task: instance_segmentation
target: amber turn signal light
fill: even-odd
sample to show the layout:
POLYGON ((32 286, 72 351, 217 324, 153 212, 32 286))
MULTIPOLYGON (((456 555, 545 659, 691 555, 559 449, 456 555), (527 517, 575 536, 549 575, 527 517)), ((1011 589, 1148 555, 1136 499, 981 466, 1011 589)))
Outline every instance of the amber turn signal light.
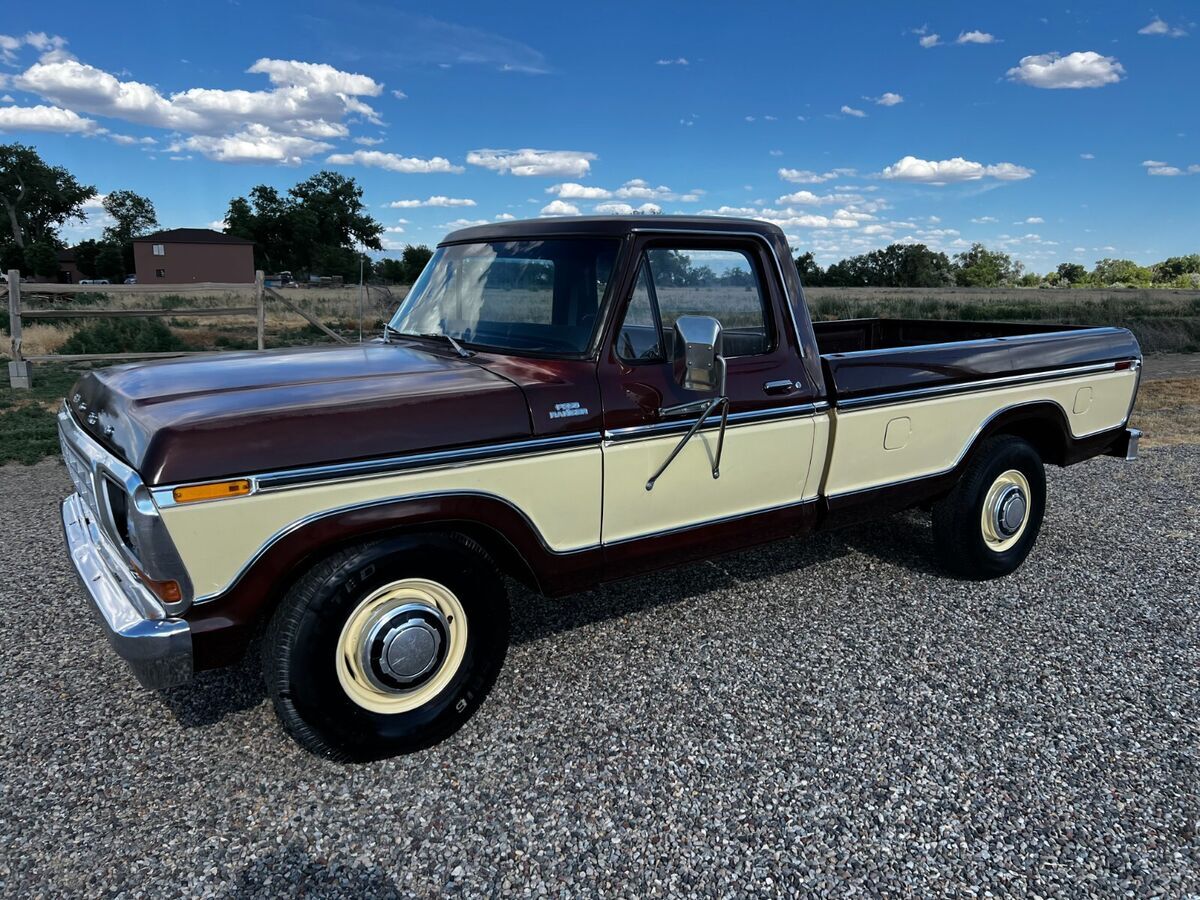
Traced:
POLYGON ((174 501, 178 503, 185 503, 221 499, 249 494, 251 489, 250 481, 246 479, 235 480, 180 487, 174 489, 172 493, 174 501))

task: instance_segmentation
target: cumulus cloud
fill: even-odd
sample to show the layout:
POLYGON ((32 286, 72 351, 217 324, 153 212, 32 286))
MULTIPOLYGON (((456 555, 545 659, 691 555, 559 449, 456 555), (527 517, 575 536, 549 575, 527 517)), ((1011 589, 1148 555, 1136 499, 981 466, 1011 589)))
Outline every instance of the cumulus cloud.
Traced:
POLYGON ((1095 88, 1120 81, 1125 75, 1124 67, 1113 57, 1104 56, 1094 51, 1077 51, 1064 56, 1056 52, 1023 57, 1017 66, 1009 69, 1007 73, 1010 80, 1034 87, 1048 89, 1070 89, 1095 88))
POLYGON ((383 143, 384 142, 382 138, 371 137, 367 136, 360 136, 353 139, 354 143, 364 146, 375 146, 383 143))
POLYGON ((989 44, 997 42, 995 36, 989 33, 975 30, 960 33, 955 42, 958 44, 989 44))
POLYGON ((1185 37, 1188 33, 1186 30, 1177 26, 1173 27, 1159 17, 1156 16, 1150 23, 1138 30, 1138 34, 1152 36, 1185 37))
POLYGON ((845 115, 860 118, 866 117, 867 114, 862 110, 853 108, 847 105, 843 105, 840 109, 840 112, 845 115))
POLYGON ((9 65, 15 65, 17 61, 17 52, 24 46, 29 46, 38 51, 44 61, 70 58, 70 54, 65 49, 68 40, 58 35, 50 35, 44 32, 28 32, 22 36, 13 36, 0 33, 0 61, 9 65))
POLYGON ((612 191, 594 186, 588 186, 573 182, 565 182, 546 187, 546 193, 556 194, 559 198, 570 199, 609 199, 612 195, 612 191))
POLYGON ((439 195, 434 195, 424 200, 418 199, 409 199, 393 201, 387 204, 386 207, 396 209, 428 207, 473 207, 477 205, 475 200, 468 198, 455 198, 439 195))
POLYGON ((997 223, 998 219, 994 216, 984 216, 973 218, 969 221, 976 224, 988 224, 997 223))
POLYGON ((662 208, 656 204, 647 202, 635 207, 627 203, 619 202, 608 202, 595 205, 594 210, 597 214, 606 215, 630 215, 634 214, 657 215, 662 213, 662 208))
MULTIPOLYGON (((167 148, 168 152, 180 154, 184 151, 196 151, 210 160, 227 163, 271 163, 290 166, 298 165, 311 156, 331 149, 332 144, 296 135, 276 133, 266 126, 255 124, 233 134, 220 136, 196 135, 174 142, 167 148)), ((191 157, 179 156, 180 160, 191 157)))
POLYGON ((871 100, 878 105, 886 106, 890 107, 904 102, 903 96, 898 93, 888 91, 877 97, 865 97, 864 99, 871 100))
POLYGON ((931 48, 940 44, 940 35, 936 33, 932 33, 921 36, 919 39, 919 43, 922 48, 931 48))
POLYGON ((371 150, 360 150, 350 153, 331 154, 325 161, 333 165, 360 165, 395 172, 409 174, 440 173, 462 173, 463 167, 452 164, 448 159, 441 157, 434 157, 427 159, 412 157, 403 157, 394 153, 371 150))
POLYGON ((1145 160, 1141 164, 1150 176, 1173 177, 1200 173, 1200 164, 1189 164, 1186 168, 1169 164, 1165 162, 1156 160, 1145 160))
POLYGON ((842 194, 838 193, 823 195, 819 195, 807 190, 802 190, 781 196, 775 201, 779 204, 788 205, 830 205, 838 203, 857 202, 862 201, 863 197, 853 194, 842 194))
POLYGON ((683 57, 678 57, 676 58, 661 58, 657 60, 656 64, 660 66, 669 66, 673 65, 688 66, 690 61, 683 57))
POLYGON ((31 107, 7 106, 0 108, 0 132, 15 131, 26 131, 85 134, 94 133, 100 130, 94 120, 80 116, 73 111, 54 106, 38 105, 31 107))
POLYGON ((553 185, 546 189, 546 193, 554 194, 563 199, 572 200, 606 200, 614 198, 621 199, 666 200, 685 202, 696 202, 705 191, 696 189, 683 193, 679 193, 664 185, 653 186, 644 179, 631 179, 616 189, 611 190, 596 186, 588 186, 573 182, 567 182, 553 185))
POLYGON ((1033 176, 1034 170, 1007 162, 988 165, 958 157, 939 161, 923 160, 910 155, 902 158, 895 164, 885 167, 881 174, 883 179, 940 185, 991 178, 1007 181, 1024 179, 1033 176))
POLYGON ((821 183, 841 177, 847 177, 856 175, 856 170, 852 168, 836 168, 823 173, 819 173, 814 171, 789 168, 780 168, 777 173, 781 179, 792 183, 809 184, 821 183))
POLYGON ((581 177, 587 175, 590 170, 590 163, 597 158, 595 153, 581 151, 559 150, 541 150, 526 148, 515 150, 482 149, 470 151, 465 159, 468 163, 505 174, 520 176, 581 177))
POLYGON ((577 216, 581 214, 579 208, 573 204, 564 201, 560 199, 555 199, 540 209, 540 216, 577 216))
POLYGON ((1084 160, 1090 160, 1095 159, 1095 155, 1089 152, 1085 152, 1080 154, 1080 158, 1084 160))

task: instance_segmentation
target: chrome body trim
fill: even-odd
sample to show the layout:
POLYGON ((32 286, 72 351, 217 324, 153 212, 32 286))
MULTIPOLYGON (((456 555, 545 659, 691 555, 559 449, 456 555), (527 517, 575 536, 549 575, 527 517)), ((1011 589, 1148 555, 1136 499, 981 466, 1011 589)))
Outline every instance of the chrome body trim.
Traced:
POLYGON ((71 494, 61 504, 61 520, 68 552, 75 571, 116 652, 127 661, 140 684, 150 690, 181 684, 189 680, 193 673, 191 630, 185 621, 169 616, 159 602, 132 574, 79 495, 71 494))
MULTIPOLYGON (((685 419, 605 430, 603 435, 605 444, 634 440, 688 431, 696 423, 696 419, 690 417, 685 419)), ((820 407, 812 402, 760 410, 746 411, 728 414, 728 427, 732 427, 780 419, 812 415, 820 407)), ((720 426, 716 420, 704 423, 700 430, 708 430, 720 426)))
POLYGON ((189 576, 161 518, 152 493, 143 483, 138 473, 104 448, 85 432, 64 402, 57 416, 59 437, 64 462, 82 503, 90 510, 100 528, 127 568, 134 567, 157 580, 174 580, 179 586, 183 600, 163 606, 169 614, 177 614, 185 611, 191 601, 193 587, 189 576), (125 493, 127 535, 134 545, 127 544, 115 511, 106 481, 111 481, 125 493))
POLYGON ((691 235, 749 238, 759 241, 767 247, 775 264, 780 286, 800 358, 805 359, 806 353, 784 271, 773 243, 760 233, 749 231, 737 231, 714 229, 679 229, 644 227, 634 227, 630 229, 630 234, 658 234, 675 236, 685 239, 691 235))
MULTIPOLYGON (((601 432, 587 433, 506 442, 474 447, 409 454, 401 456, 284 470, 247 476, 231 476, 231 478, 246 478, 251 484, 250 494, 306 486, 323 482, 383 477, 401 472, 447 468, 524 456, 534 456, 600 446, 601 432)), ((151 491, 154 501, 161 508, 195 504, 177 504, 172 492, 183 484, 157 487, 151 491)), ((223 502, 228 498, 223 499, 197 502, 223 502)))
POLYGON ((1140 429, 1134 428, 1127 429, 1126 448, 1124 458, 1127 461, 1136 461, 1139 457, 1139 441, 1143 437, 1143 433, 1140 429))
POLYGON ((932 397, 989 390, 996 387, 1047 380, 1053 380, 1109 371, 1116 371, 1119 361, 1092 364, 977 380, 869 395, 857 398, 835 399, 835 406, 839 409, 853 410, 867 407, 902 403, 932 397))
POLYGON ((1055 338, 1086 332, 1100 334, 1119 334, 1127 330, 1110 326, 1082 326, 1056 331, 980 338, 961 341, 944 341, 936 343, 924 343, 901 347, 888 347, 821 354, 823 358, 832 359, 860 358, 894 354, 905 350, 924 351, 950 348, 957 349, 972 349, 1006 344, 1020 341, 1055 338))

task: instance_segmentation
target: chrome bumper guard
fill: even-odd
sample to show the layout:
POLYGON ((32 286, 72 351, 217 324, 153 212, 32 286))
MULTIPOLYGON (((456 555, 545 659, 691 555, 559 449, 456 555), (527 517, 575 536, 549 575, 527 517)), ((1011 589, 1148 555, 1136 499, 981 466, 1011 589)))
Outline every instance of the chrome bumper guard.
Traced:
POLYGON ((1138 459, 1138 454, 1139 442, 1144 433, 1140 430, 1135 428, 1127 428, 1124 436, 1117 446, 1118 451, 1123 450, 1123 453, 1113 454, 1116 455, 1122 455, 1126 461, 1134 461, 1138 459))
POLYGON ((157 599, 120 562, 120 555, 103 534, 79 494, 72 494, 62 502, 62 522, 68 551, 77 574, 97 613, 116 652, 128 662, 140 684, 145 688, 158 689, 180 684, 189 680, 194 672, 190 627, 184 620, 167 616, 157 599))

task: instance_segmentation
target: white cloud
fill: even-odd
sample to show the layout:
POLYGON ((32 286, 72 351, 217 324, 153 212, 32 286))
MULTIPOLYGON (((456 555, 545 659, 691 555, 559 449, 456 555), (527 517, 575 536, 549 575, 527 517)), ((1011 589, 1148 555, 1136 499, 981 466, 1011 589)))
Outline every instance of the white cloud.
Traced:
POLYGON ((387 208, 399 209, 427 207, 473 207, 477 205, 475 200, 468 198, 455 198, 439 195, 434 195, 424 200, 416 199, 397 200, 386 204, 387 208))
POLYGON ((23 46, 30 46, 41 53, 43 61, 49 61, 72 58, 66 50, 67 40, 59 35, 49 35, 44 32, 28 32, 23 36, 12 36, 0 33, 0 61, 13 66, 17 59, 17 52, 23 46))
POLYGON ((1147 174, 1153 176, 1172 177, 1196 174, 1200 174, 1200 164, 1193 164, 1183 168, 1156 160, 1145 160, 1140 164, 1146 168, 1147 174))
POLYGON ((662 208, 656 204, 648 202, 642 204, 635 208, 629 204, 621 202, 605 202, 594 207, 595 213, 603 215, 629 215, 637 213, 647 215, 656 215, 662 213, 662 208))
POLYGON ((360 136, 353 139, 354 143, 364 146, 377 146, 385 141, 381 138, 371 137, 367 136, 360 136))
POLYGON ((1173 27, 1159 17, 1156 16, 1150 23, 1138 30, 1138 34, 1145 35, 1156 36, 1185 37, 1188 33, 1186 30, 1177 26, 1173 27))
POLYGON ((31 107, 7 106, 0 109, 0 132, 19 131, 26 131, 85 134, 98 132, 98 125, 94 120, 80 116, 73 111, 54 106, 38 105, 31 107))
POLYGON ((430 173, 462 173, 463 167, 455 165, 443 157, 434 157, 427 159, 412 157, 403 157, 397 154, 373 150, 360 150, 350 153, 333 154, 326 158, 327 163, 335 165, 359 165, 407 174, 430 173))
POLYGON ((1063 57, 1056 52, 1023 57, 1017 66, 1009 69, 1007 73, 1009 79, 1033 87, 1049 89, 1070 89, 1095 88, 1120 81, 1125 73, 1124 67, 1113 57, 1104 56, 1094 51, 1075 51, 1063 57))
POLYGON ((7 103, 15 103, 15 99, 9 94, 5 94, 2 96, 0 96, 0 102, 7 103))
POLYGON ((960 182, 978 180, 988 177, 1000 180, 1020 180, 1033 176, 1034 170, 1006 162, 990 165, 986 165, 959 157, 938 161, 923 160, 912 156, 905 156, 896 163, 885 168, 880 175, 883 179, 941 185, 960 182))
POLYGON ((976 224, 987 224, 998 223, 998 218, 991 216, 983 216, 974 218, 969 221, 976 224))
POLYGON ((931 48, 940 44, 940 35, 936 33, 930 33, 919 38, 919 43, 922 48, 931 48))
POLYGON ((1085 152, 1080 154, 1080 158, 1086 160, 1090 160, 1095 159, 1095 155, 1089 152, 1085 152))
POLYGON ((493 218, 497 221, 510 221, 516 218, 513 214, 507 213, 500 213, 493 218))
POLYGON ((594 186, 587 186, 572 182, 564 182, 547 188, 545 193, 551 193, 565 199, 609 199, 612 195, 612 191, 594 186))
POLYGON ((463 228, 486 224, 490 224, 488 219, 470 219, 460 218, 444 224, 440 227, 454 229, 463 228))
POLYGON ((408 99, 408 95, 404 91, 396 89, 391 91, 391 95, 398 100, 403 100, 408 99))
POLYGON ((146 136, 139 138, 134 136, 109 132, 105 136, 109 139, 118 144, 126 146, 133 145, 141 145, 150 146, 158 144, 157 140, 152 137, 146 136))
MULTIPOLYGON (((291 166, 299 165, 308 157, 331 149, 331 144, 296 135, 280 134, 263 125, 253 124, 236 133, 222 136, 196 135, 176 141, 166 148, 168 152, 177 153, 186 150, 198 152, 210 160, 228 163, 272 163, 291 166)), ((179 160, 191 157, 181 156, 179 160)))
POLYGON ((775 201, 779 204, 786 205, 794 204, 799 205, 828 205, 848 202, 861 201, 862 197, 857 195, 839 194, 818 195, 808 190, 801 190, 793 193, 781 196, 775 201))
POLYGON ((840 112, 845 115, 860 118, 866 117, 867 114, 862 110, 853 108, 847 105, 843 105, 840 109, 840 112))
POLYGON ((581 214, 579 208, 573 204, 564 201, 560 199, 555 199, 540 209, 540 216, 577 216, 581 214))
POLYGON ((778 157, 783 155, 783 150, 773 149, 768 151, 769 155, 774 157, 778 157))
POLYGON ((782 180, 794 183, 807 184, 821 183, 841 177, 852 176, 856 175, 856 170, 849 168, 837 168, 821 174, 813 171, 788 168, 780 168, 777 173, 782 180))
POLYGON ((661 58, 657 60, 656 64, 660 66, 669 66, 673 65, 688 66, 690 61, 683 57, 678 57, 676 58, 661 58))
POLYGON ((1030 216, 1021 221, 1013 224, 1044 224, 1044 218, 1039 216, 1030 216))
POLYGON ((384 233, 395 233, 397 234, 405 232, 405 228, 401 225, 396 225, 394 226, 389 226, 384 228, 384 233))
POLYGON ((295 87, 305 88, 322 95, 379 96, 384 87, 369 76, 339 70, 327 64, 264 58, 260 58, 246 72, 253 74, 265 74, 273 85, 286 88, 295 87))
POLYGON ((595 153, 579 151, 559 150, 541 150, 525 148, 517 150, 482 149, 470 151, 465 159, 469 164, 518 176, 540 176, 581 177, 587 175, 590 170, 590 163, 597 158, 595 153))
POLYGON ((890 107, 904 102, 903 96, 898 93, 888 91, 877 97, 865 97, 864 99, 872 100, 878 105, 886 106, 890 107))
POLYGON ((215 231, 223 231, 226 227, 227 223, 223 220, 214 220, 207 223, 206 227, 215 231))
POLYGON ((990 44, 998 41, 992 34, 976 30, 960 33, 955 42, 958 44, 990 44))

